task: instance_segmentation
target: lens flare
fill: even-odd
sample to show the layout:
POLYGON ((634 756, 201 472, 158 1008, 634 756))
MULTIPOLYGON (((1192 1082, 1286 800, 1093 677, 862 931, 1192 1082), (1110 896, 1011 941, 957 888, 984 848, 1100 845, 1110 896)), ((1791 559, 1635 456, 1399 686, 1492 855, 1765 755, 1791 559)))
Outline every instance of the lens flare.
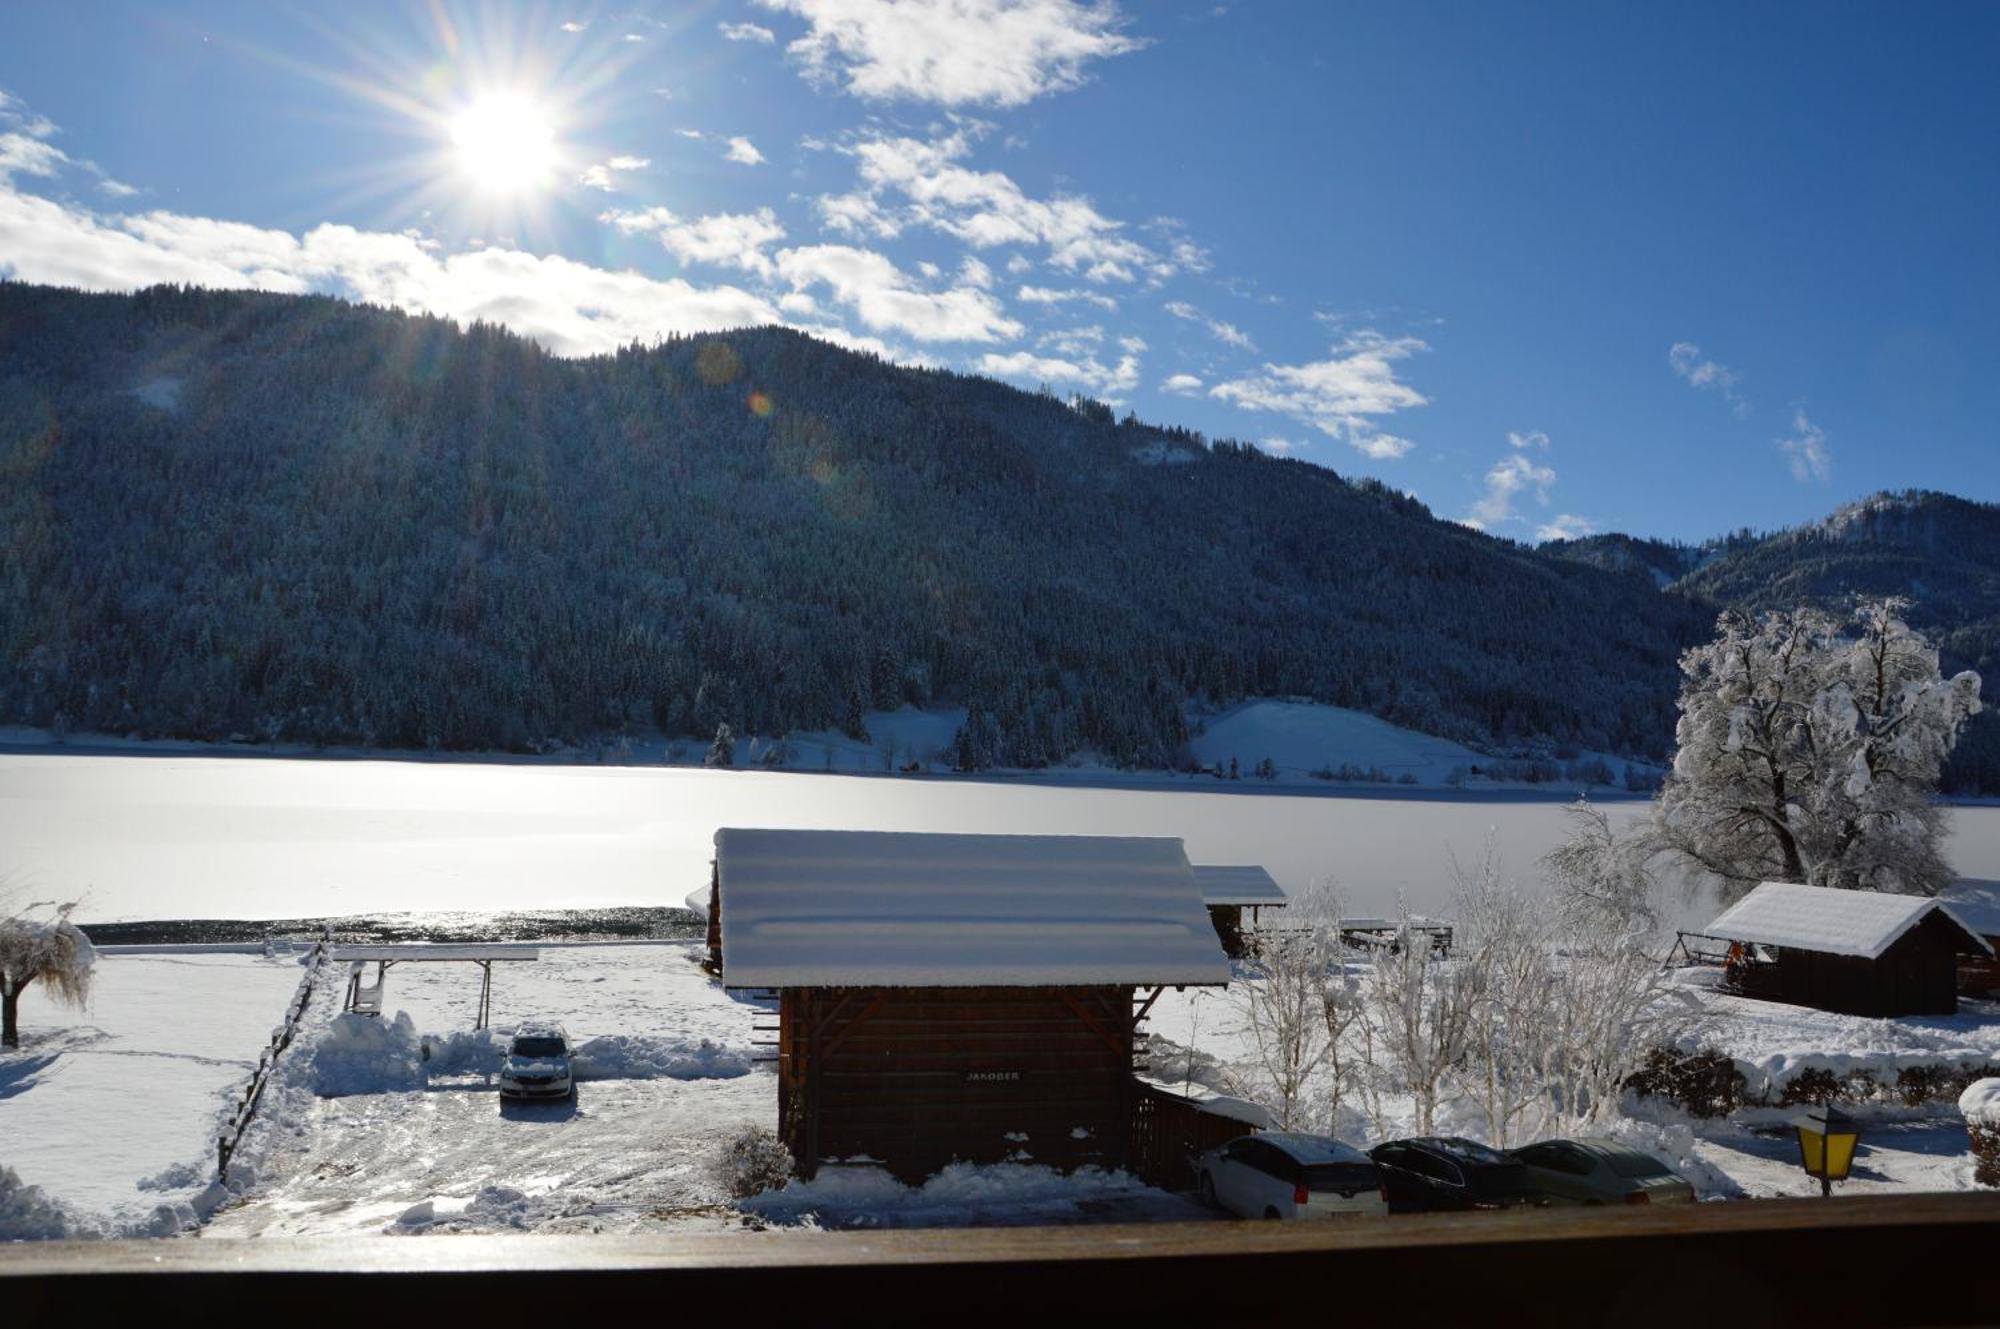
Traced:
POLYGON ((751 412, 759 418, 769 417, 774 407, 770 397, 762 391, 753 391, 748 397, 748 405, 751 412))

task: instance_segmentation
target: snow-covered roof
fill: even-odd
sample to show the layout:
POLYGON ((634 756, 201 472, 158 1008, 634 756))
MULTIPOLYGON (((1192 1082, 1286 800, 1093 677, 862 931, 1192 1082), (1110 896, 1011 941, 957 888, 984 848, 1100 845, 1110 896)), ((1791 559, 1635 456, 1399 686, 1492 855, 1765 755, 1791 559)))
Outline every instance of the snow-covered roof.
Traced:
POLYGON ((1987 937, 2000 936, 2000 881, 1960 877, 1948 887, 1938 897, 1961 922, 1987 937))
POLYGON ((1941 911, 1983 948, 1984 941, 1937 898, 1812 886, 1798 883, 1764 882, 1702 930, 1704 934, 1721 939, 1875 959, 1934 910, 1941 911))
POLYGON ((1057 986, 1079 984, 1225 984, 1231 974, 1179 839, 750 829, 723 828, 714 835, 722 895, 722 954, 725 982, 732 987, 914 986, 1057 986))
POLYGON ((1135 1078, 1155 1089, 1185 1100, 1206 1112, 1229 1118, 1259 1129, 1267 1128, 1273 1124, 1269 1111, 1260 1105, 1245 1099, 1222 1094, 1204 1085, 1163 1080, 1139 1073, 1135 1078))
POLYGON ((1192 871, 1205 905, 1234 905, 1283 906, 1288 898, 1266 869, 1258 865, 1194 865, 1192 871))
POLYGON ((705 921, 708 917, 712 886, 706 884, 686 895, 683 906, 705 921))

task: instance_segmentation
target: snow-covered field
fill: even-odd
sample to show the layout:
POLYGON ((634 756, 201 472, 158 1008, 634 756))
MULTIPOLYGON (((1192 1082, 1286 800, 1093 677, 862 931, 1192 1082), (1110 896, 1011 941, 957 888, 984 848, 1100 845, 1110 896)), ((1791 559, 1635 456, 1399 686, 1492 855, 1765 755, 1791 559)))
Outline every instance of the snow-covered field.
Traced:
POLYGON ((217 1129, 229 1101, 247 1080, 302 976, 296 955, 182 954, 104 956, 98 960, 89 1010, 83 1013, 52 1007, 32 985, 21 998, 22 1047, 0 1055, 0 1165, 72 1211, 80 1224, 149 1232, 190 1218, 191 1213, 159 1217, 156 1208, 190 1205, 213 1178, 217 1129))

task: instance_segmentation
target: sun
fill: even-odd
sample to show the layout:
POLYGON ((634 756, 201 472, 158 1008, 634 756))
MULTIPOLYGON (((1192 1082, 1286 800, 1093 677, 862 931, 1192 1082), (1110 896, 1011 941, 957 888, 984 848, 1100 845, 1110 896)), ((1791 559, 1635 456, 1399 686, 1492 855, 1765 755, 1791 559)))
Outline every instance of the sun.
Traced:
POLYGON ((527 96, 509 91, 482 95, 451 118, 449 128, 460 171, 484 194, 495 196, 520 195, 543 187, 553 179, 557 156, 555 124, 546 109, 527 96))

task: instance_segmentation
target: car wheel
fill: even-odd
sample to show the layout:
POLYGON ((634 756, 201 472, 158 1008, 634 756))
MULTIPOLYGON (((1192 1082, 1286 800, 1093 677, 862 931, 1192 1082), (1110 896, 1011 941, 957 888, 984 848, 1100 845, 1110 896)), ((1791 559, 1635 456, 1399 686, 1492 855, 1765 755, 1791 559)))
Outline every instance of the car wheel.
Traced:
POLYGON ((1263 1217, 1267 1220, 1280 1220, 1281 1216, 1278 1210, 1274 1207, 1267 1207, 1263 1217))
POLYGON ((1197 1190, 1200 1201, 1205 1205, 1212 1208, 1219 1207, 1216 1193, 1212 1176, 1205 1170, 1199 1177, 1197 1190))

